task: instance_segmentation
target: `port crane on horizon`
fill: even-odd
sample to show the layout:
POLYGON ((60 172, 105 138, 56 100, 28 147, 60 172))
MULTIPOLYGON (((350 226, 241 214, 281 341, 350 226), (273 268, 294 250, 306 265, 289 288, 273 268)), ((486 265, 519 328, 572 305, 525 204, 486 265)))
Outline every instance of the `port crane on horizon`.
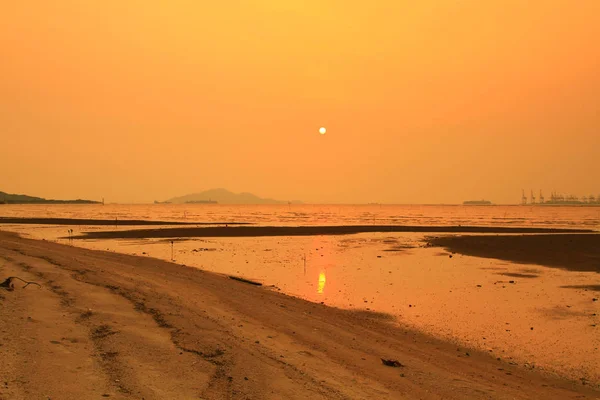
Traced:
POLYGON ((533 190, 530 190, 530 196, 528 200, 524 190, 522 189, 521 205, 587 205, 596 206, 600 205, 600 196, 589 195, 580 197, 570 194, 565 195, 556 191, 552 191, 549 200, 546 200, 541 189, 539 191, 539 196, 536 203, 536 197, 533 190))

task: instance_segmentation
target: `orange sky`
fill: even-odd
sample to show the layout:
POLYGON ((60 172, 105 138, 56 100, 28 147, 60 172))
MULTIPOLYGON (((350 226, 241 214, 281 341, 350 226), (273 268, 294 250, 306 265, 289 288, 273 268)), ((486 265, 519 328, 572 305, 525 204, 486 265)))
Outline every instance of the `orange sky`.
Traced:
POLYGON ((557 190, 581 195, 600 194, 600 1, 596 0, 375 0, 244 0, 224 1, 171 0, 25 0, 0 3, 0 190, 56 198, 104 198, 111 202, 146 202, 217 187, 283 199, 297 199, 309 202, 344 202, 447 203, 484 198, 497 202, 519 202, 522 189, 557 190), (325 137, 318 134, 320 125, 329 128, 325 137))

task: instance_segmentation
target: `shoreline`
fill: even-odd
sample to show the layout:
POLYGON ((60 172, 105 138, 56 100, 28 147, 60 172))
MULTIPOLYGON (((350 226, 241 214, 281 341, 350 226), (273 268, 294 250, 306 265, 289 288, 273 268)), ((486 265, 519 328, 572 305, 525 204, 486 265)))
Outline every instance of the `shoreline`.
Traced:
POLYGON ((158 229, 139 229, 119 231, 103 231, 85 232, 81 235, 73 236, 72 239, 133 239, 199 237, 257 237, 280 236, 306 236, 329 235, 348 235, 362 233, 490 233, 532 234, 537 233, 592 233, 592 230, 578 229, 534 228, 502 227, 452 226, 419 226, 397 225, 341 225, 339 226, 243 226, 221 227, 168 228, 158 229))
POLYGON ((69 388, 86 398, 107 394, 121 398, 177 398, 192 394, 206 398, 400 398, 564 398, 579 394, 598 396, 598 390, 493 358, 489 354, 468 349, 457 350, 455 345, 391 323, 386 316, 368 312, 336 309, 230 279, 224 276, 155 259, 86 249, 24 238, 0 231, 0 255, 3 275, 13 274, 43 284, 42 290, 17 287, 14 292, 2 292, 4 306, 0 312, 6 331, 2 333, 6 363, 0 367, 3 376, 26 376, 27 385, 11 379, 9 388, 0 388, 0 393, 16 399, 43 393, 59 398, 66 380, 74 374, 81 377, 78 384, 69 388), (383 366, 380 357, 396 359, 405 366, 397 368, 383 366), (69 353, 55 350, 62 347, 69 348, 69 353), (64 357, 77 357, 65 364, 64 357), (78 364, 84 371, 73 369, 78 364))

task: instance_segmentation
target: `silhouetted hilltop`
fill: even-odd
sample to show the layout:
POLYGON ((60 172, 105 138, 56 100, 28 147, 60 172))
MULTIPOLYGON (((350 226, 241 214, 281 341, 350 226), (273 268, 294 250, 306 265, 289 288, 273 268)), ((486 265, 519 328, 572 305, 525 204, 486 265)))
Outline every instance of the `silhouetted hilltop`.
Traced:
POLYGON ((74 200, 61 200, 47 199, 43 198, 19 194, 11 194, 0 191, 0 204, 99 204, 100 202, 95 201, 78 199, 74 200))
MULTIPOLYGON (((184 203, 203 202, 213 201, 219 204, 287 204, 289 201, 283 201, 267 198, 262 198, 250 193, 234 193, 222 188, 218 188, 174 198, 167 200, 167 202, 180 204, 184 203)), ((292 201, 292 203, 297 204, 302 202, 296 201, 292 201)))

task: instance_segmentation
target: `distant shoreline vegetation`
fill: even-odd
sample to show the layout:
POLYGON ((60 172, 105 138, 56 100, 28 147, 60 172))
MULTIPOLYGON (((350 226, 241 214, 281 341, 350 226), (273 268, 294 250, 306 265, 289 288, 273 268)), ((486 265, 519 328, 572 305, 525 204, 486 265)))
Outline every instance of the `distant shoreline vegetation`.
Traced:
POLYGON ((0 204, 102 204, 102 202, 82 199, 68 200, 63 200, 47 199, 39 197, 17 194, 11 194, 0 191, 0 204))

